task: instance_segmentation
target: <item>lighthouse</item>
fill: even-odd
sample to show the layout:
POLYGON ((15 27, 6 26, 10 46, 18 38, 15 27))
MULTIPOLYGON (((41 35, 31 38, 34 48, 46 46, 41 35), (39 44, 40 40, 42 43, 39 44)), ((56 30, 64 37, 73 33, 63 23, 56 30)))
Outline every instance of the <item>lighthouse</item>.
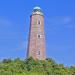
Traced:
POLYGON ((46 46, 45 41, 45 37, 44 24, 44 15, 40 7, 34 7, 34 8, 30 17, 30 25, 29 32, 28 45, 27 54, 27 58, 31 57, 36 60, 45 60, 46 59, 46 55, 45 46, 46 48, 45 44, 46 46))

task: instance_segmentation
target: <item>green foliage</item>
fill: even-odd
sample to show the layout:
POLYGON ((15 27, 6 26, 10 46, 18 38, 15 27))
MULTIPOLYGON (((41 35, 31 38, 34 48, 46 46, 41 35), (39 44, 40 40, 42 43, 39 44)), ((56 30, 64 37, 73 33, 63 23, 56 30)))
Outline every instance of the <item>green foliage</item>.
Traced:
POLYGON ((45 60, 36 60, 36 61, 32 58, 27 59, 25 60, 21 60, 18 58, 14 59, 16 60, 6 59, 4 59, 0 64, 0 75, 75 75, 75 66, 67 67, 66 67, 62 64, 57 64, 53 59, 49 58, 45 60))

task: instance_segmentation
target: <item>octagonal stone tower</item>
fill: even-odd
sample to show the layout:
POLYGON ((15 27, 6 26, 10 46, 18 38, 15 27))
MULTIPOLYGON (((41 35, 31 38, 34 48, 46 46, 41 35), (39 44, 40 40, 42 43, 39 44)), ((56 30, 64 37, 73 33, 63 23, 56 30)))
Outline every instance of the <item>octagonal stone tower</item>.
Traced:
POLYGON ((29 33, 28 46, 27 54, 27 58, 31 57, 35 59, 36 60, 45 60, 46 59, 45 50, 45 39, 44 26, 44 17, 43 12, 42 12, 40 7, 35 7, 33 10, 32 15, 30 17, 30 28, 29 33))

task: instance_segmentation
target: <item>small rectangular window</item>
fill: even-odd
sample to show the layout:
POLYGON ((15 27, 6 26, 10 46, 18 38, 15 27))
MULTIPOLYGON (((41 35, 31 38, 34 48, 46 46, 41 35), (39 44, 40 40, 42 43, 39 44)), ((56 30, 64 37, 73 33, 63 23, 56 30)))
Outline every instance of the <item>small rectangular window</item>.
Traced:
POLYGON ((38 38, 40 38, 40 35, 38 35, 38 38))
POLYGON ((43 35, 41 34, 37 34, 37 38, 43 38, 43 35))
POLYGON ((38 51, 38 55, 40 55, 40 51, 38 51))
POLYGON ((40 21, 38 21, 39 26, 40 25, 40 21))

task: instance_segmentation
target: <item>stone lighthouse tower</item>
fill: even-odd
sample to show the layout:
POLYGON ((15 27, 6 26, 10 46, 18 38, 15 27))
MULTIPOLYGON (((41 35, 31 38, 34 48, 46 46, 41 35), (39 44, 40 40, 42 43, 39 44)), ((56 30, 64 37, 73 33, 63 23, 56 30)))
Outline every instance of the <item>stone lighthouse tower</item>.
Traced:
POLYGON ((32 15, 30 17, 30 27, 29 36, 28 45, 27 56, 28 58, 31 57, 35 59, 36 60, 45 60, 46 57, 45 52, 45 39, 44 26, 44 16, 42 11, 40 7, 35 7, 33 10, 32 15))

